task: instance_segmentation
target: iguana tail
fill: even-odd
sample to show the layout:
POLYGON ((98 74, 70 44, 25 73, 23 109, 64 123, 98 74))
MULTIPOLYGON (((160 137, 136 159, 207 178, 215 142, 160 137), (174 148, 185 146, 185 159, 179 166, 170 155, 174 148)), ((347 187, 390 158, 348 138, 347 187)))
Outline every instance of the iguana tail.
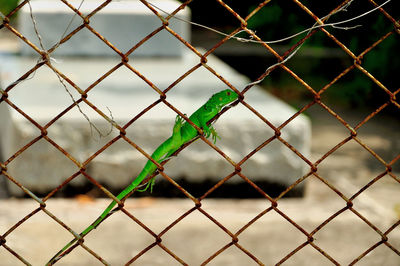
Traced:
MULTIPOLYGON (((81 239, 94 229, 111 213, 112 209, 116 206, 117 202, 113 200, 108 206, 96 220, 89 226, 79 234, 80 238, 74 238, 55 255, 54 255, 45 266, 52 265, 59 260, 65 255, 67 250, 75 243, 80 239, 81 239)), ((141 184, 141 183, 147 176, 152 174, 158 167, 150 160, 148 160, 145 166, 139 175, 125 189, 117 195, 117 199, 121 200, 123 199, 138 186, 141 184)), ((171 138, 170 138, 159 146, 154 152, 151 157, 158 162, 162 161, 167 154, 171 151, 171 138)))
MULTIPOLYGON (((111 212, 114 207, 115 207, 117 203, 116 201, 112 201, 99 217, 89 226, 79 234, 80 238, 82 238, 97 227, 111 212)), ((78 238, 74 238, 55 255, 52 257, 46 265, 52 265, 59 260, 65 255, 65 251, 67 251, 72 245, 78 241, 78 238)), ((117 198, 120 200, 122 199, 136 187, 140 184, 147 175, 147 174, 142 178, 138 178, 142 176, 140 175, 127 187, 119 194, 118 194, 117 198)))

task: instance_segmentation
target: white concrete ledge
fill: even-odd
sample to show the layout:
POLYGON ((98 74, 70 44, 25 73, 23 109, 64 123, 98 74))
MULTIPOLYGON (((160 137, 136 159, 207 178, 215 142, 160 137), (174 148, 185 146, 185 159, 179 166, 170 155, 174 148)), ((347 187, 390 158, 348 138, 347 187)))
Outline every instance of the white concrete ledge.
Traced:
MULTIPOLYGON (((159 98, 156 92, 127 68, 123 66, 100 83, 88 93, 88 100, 110 117, 109 109, 118 124, 123 125, 146 107, 159 98)), ((54 188, 78 170, 77 166, 49 143, 42 139, 24 152, 9 164, 8 169, 12 175, 29 189, 44 192, 54 188)), ((45 66, 37 71, 32 79, 26 80, 10 91, 9 99, 35 120, 44 125, 70 105, 72 101, 54 73, 45 66)), ((217 146, 230 157, 237 162, 273 135, 273 131, 255 115, 240 104, 221 117, 214 125, 222 139, 217 141, 217 146)), ((253 181, 266 180, 285 185, 289 185, 302 176, 310 167, 279 141, 275 140, 254 155, 242 166, 244 174, 253 181)), ((98 181, 115 188, 122 188, 139 173, 146 161, 145 157, 123 140, 119 140, 94 159, 87 167, 87 172, 98 181)), ((173 178, 183 177, 196 182, 209 178, 217 181, 234 171, 233 167, 213 149, 199 139, 166 165, 166 173, 173 178)), ((92 135, 88 123, 75 107, 48 129, 48 136, 80 162, 84 161, 118 133, 114 131, 109 137, 99 139, 96 135, 92 135)), ((205 103, 212 94, 228 87, 205 68, 200 68, 192 73, 167 94, 167 100, 182 112, 189 115, 205 103)), ((127 129, 127 136, 150 154, 171 134, 176 113, 161 103, 138 120, 127 129)), ((181 75, 201 60, 191 52, 180 59, 139 59, 131 64, 161 89, 165 89, 181 75)), ((119 62, 113 59, 79 59, 59 57, 54 65, 84 90, 104 73, 119 62)), ((245 100, 277 127, 295 113, 294 109, 259 88, 255 87, 245 95, 245 100)), ((310 151, 310 121, 302 114, 282 129, 282 137, 307 157, 310 151)), ((6 159, 31 140, 40 135, 40 131, 16 111, 11 109, 11 121, 18 131, 8 135, 13 148, 2 151, 6 159)), ((25 72, 35 59, 27 57, 9 57, 1 57, 3 64, 1 72, 7 78, 4 83, 7 86, 25 72)), ((242 88, 247 84, 248 80, 213 56, 208 56, 209 65, 238 88, 242 88)), ((82 109, 103 132, 107 132, 111 125, 85 104, 81 104, 82 109)), ((14 195, 21 195, 22 191, 12 184, 11 190, 14 195)), ((83 182, 86 178, 77 178, 75 182, 83 182)), ((239 182, 241 178, 235 177, 231 182, 239 182)), ((78 98, 72 87, 68 86, 70 91, 78 98)))

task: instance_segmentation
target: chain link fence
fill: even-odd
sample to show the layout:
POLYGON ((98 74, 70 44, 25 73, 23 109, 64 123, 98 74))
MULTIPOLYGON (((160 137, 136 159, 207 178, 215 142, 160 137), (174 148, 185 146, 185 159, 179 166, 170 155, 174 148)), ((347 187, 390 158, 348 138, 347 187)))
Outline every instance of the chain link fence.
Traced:
MULTIPOLYGON (((185 1, 172 14, 166 15, 149 2, 141 0, 142 4, 154 13, 160 20, 160 26, 124 54, 91 26, 90 19, 108 5, 112 0, 101 2, 91 13, 86 15, 66 0, 60 0, 81 19, 80 25, 73 29, 54 46, 47 50, 43 50, 28 39, 10 22, 10 18, 24 6, 29 5, 29 1, 24 0, 16 8, 2 18, 0 31, 9 31, 33 49, 41 59, 14 83, 1 90, 0 104, 4 104, 13 109, 40 130, 41 134, 32 140, 9 157, 0 162, 2 177, 12 182, 37 204, 37 208, 17 222, 5 232, 0 232, 0 246, 24 264, 31 265, 29 261, 7 244, 7 240, 14 231, 32 217, 41 213, 47 215, 79 239, 66 253, 70 252, 79 245, 100 262, 108 266, 108 262, 84 243, 84 239, 46 207, 46 202, 77 176, 82 175, 106 194, 109 198, 118 202, 117 208, 154 237, 154 242, 132 257, 126 264, 133 264, 144 254, 157 246, 170 255, 178 264, 191 265, 191 261, 185 261, 162 243, 164 235, 191 213, 199 212, 224 231, 231 240, 203 261, 202 265, 212 264, 214 259, 232 246, 237 246, 237 252, 242 252, 257 264, 264 265, 263 261, 241 244, 241 234, 265 215, 273 212, 280 216, 305 236, 305 241, 283 257, 275 264, 280 266, 305 247, 311 247, 335 265, 340 265, 337 259, 326 251, 315 242, 314 235, 344 212, 352 212, 378 235, 380 240, 354 258, 350 265, 356 264, 380 246, 385 246, 400 257, 400 250, 391 241, 391 232, 399 230, 400 220, 391 225, 386 231, 382 231, 353 206, 353 201, 386 175, 400 184, 400 178, 391 170, 400 158, 400 153, 387 162, 358 137, 358 130, 388 106, 394 107, 399 112, 400 106, 397 99, 400 88, 388 87, 363 67, 363 58, 389 37, 400 33, 400 25, 398 20, 391 16, 391 10, 372 0, 364 0, 394 26, 391 31, 385 32, 369 46, 360 53, 356 54, 332 34, 324 25, 329 16, 321 18, 314 14, 303 1, 293 0, 295 4, 315 21, 315 26, 308 31, 302 39, 280 54, 248 27, 248 20, 270 5, 270 0, 260 2, 248 15, 240 15, 222 0, 215 0, 219 5, 234 16, 241 26, 228 34, 204 54, 169 27, 170 20, 193 1, 185 1), (153 232, 124 207, 124 202, 119 200, 86 171, 86 167, 98 156, 117 141, 121 139, 148 158, 151 157, 131 139, 126 136, 126 129, 147 112, 157 105, 166 105, 177 114, 184 116, 183 112, 168 102, 168 92, 199 68, 206 69, 239 95, 238 104, 245 107, 274 131, 274 135, 267 139, 238 162, 234 161, 220 149, 202 136, 200 138, 229 162, 233 167, 231 173, 223 178, 214 186, 201 196, 197 198, 193 196, 163 171, 163 166, 167 161, 162 162, 158 168, 158 173, 176 187, 193 202, 193 206, 159 233, 153 232), (81 88, 67 75, 52 64, 51 55, 59 46, 68 41, 82 29, 87 29, 115 52, 120 58, 120 62, 87 88, 81 88), (161 31, 168 32, 198 56, 198 63, 167 88, 159 88, 130 64, 128 56, 161 31), (102 112, 87 98, 100 82, 119 68, 127 68, 149 85, 149 89, 153 90, 159 94, 159 98, 125 124, 118 124, 113 117, 102 112), (41 140, 46 141, 62 153, 75 164, 78 170, 42 199, 29 190, 19 179, 8 172, 7 166, 22 154, 31 146, 41 140), (25 112, 23 106, 17 106, 9 95, 11 91, 18 90, 18 83, 27 79, 40 68, 49 68, 59 77, 60 81, 72 86, 80 96, 74 102, 45 125, 41 125, 25 112), (83 105, 89 107, 111 125, 119 134, 89 157, 82 160, 75 158, 48 135, 48 129, 65 114, 83 105), (251 40, 257 42, 265 49, 265 53, 273 54, 278 63, 269 68, 245 88, 236 88, 207 63, 207 57, 229 40, 235 37, 240 32, 246 32, 251 40), (291 150, 309 166, 308 172, 285 189, 278 197, 272 198, 253 182, 250 177, 241 172, 241 166, 261 149, 273 141, 279 141, 291 150), (275 126, 265 117, 246 102, 246 93, 278 68, 286 72, 313 96, 308 103, 280 126, 275 126), (333 116, 347 131, 347 137, 314 162, 300 152, 282 137, 281 132, 288 124, 313 106, 319 106, 333 116), (236 175, 253 187, 270 205, 237 231, 230 231, 202 207, 202 201, 231 178, 236 175), (286 63, 304 43, 315 34, 321 32, 334 42, 354 62, 319 90, 311 86, 298 75, 286 63), (379 161, 385 169, 349 198, 319 172, 318 166, 336 151, 350 141, 354 141, 379 161), (349 73, 356 70, 360 71, 386 95, 386 102, 382 103, 362 121, 353 127, 327 104, 320 99, 322 95, 349 73), (343 200, 345 206, 333 214, 313 230, 308 230, 297 223, 279 207, 279 202, 288 192, 309 178, 315 178, 321 181, 343 200)), ((335 14, 353 1, 347 0, 340 3, 329 14, 335 14)), ((393 51, 393 56, 398 56, 398 51, 393 51)), ((220 115, 230 111, 226 108, 220 115)))

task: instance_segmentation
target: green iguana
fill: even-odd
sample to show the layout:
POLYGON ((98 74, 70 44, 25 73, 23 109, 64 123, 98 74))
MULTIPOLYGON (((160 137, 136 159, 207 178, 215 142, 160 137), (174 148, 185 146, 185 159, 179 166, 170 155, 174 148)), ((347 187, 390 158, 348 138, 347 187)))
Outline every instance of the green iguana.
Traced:
MULTIPOLYGON (((209 100, 188 118, 197 126, 203 130, 205 137, 213 136, 214 144, 218 136, 213 127, 210 127, 206 124, 219 113, 224 106, 238 99, 238 94, 229 89, 227 89, 213 95, 209 100)), ((184 119, 178 115, 176 118, 172 135, 157 148, 151 156, 153 160, 159 163, 167 159, 182 146, 197 137, 200 133, 189 123, 184 121, 184 119)), ((122 200, 137 187, 139 186, 146 177, 152 174, 157 170, 157 166, 149 159, 140 174, 117 196, 117 199, 122 200)), ((110 213, 117 203, 116 201, 112 201, 109 205, 97 219, 93 223, 80 233, 80 236, 83 237, 98 226, 110 213)), ((66 250, 78 240, 76 238, 71 241, 54 256, 46 265, 51 265, 63 257, 66 250)), ((146 184, 146 188, 139 191, 145 191, 150 185, 151 189, 154 184, 154 177, 146 184)))

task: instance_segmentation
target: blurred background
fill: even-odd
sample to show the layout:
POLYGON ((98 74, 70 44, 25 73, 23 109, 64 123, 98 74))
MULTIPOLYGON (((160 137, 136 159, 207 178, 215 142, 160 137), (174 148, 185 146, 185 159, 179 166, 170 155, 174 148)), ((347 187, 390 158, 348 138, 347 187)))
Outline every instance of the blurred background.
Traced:
MULTIPOLYGON (((357 126, 365 118, 390 100, 388 94, 366 75, 354 68, 325 90, 321 96, 321 101, 329 107, 353 127, 357 126)), ((347 68, 353 65, 354 60, 326 34, 318 30, 312 37, 307 39, 295 56, 285 64, 318 93, 347 68)), ((302 31, 314 25, 315 20, 292 1, 272 1, 248 20, 248 28, 252 30, 265 42, 283 39, 302 31)), ((393 29, 393 25, 382 12, 377 11, 337 26, 342 28, 330 27, 326 29, 353 53, 358 56, 393 29)), ((255 80, 270 66, 277 62, 275 56, 259 43, 241 42, 231 38, 212 53, 221 60, 251 80, 255 80)), ((399 127, 398 119, 399 113, 398 107, 389 103, 367 123, 363 124, 357 132, 365 139, 366 143, 384 159, 389 161, 397 156, 400 148, 399 127)), ((400 64, 398 34, 393 34, 366 53, 361 59, 362 67, 393 92, 399 88, 397 75, 400 64)), ((346 130, 331 114, 314 105, 303 113, 311 119, 313 130, 312 153, 316 158, 345 138, 346 130), (328 138, 324 137, 326 132, 337 134, 328 138)), ((277 68, 268 75, 260 84, 262 88, 299 110, 313 101, 313 94, 283 69, 277 68)), ((191 10, 191 21, 228 34, 240 26, 239 20, 216 0, 192 1, 188 6, 191 10)), ((209 49, 225 37, 213 31, 191 24, 191 42, 193 46, 209 49)), ((332 23, 347 20, 369 11, 374 7, 367 0, 356 4, 350 4, 345 10, 333 15, 326 23, 332 23)), ((318 2, 304 0, 303 4, 317 16, 322 17, 339 5, 340 1, 318 2)), ((344 151, 348 148, 349 157, 360 160, 355 164, 367 171, 379 172, 381 165, 376 159, 368 155, 355 158, 352 153, 358 151, 344 145, 344 151)), ((225 1, 233 10, 244 18, 259 5, 260 1, 225 1)), ((269 44, 275 51, 282 55, 306 35, 303 34, 285 41, 269 44)), ((0 0, 0 7, 3 14, 7 14, 16 7, 18 1, 0 0)), ((275 197, 285 189, 278 184, 259 184, 275 197)), ((89 192, 93 186, 89 183, 87 187, 75 187, 65 190, 65 196, 89 192)), ((384 6, 393 18, 399 17, 400 9, 396 1, 392 1, 384 6)), ((12 49, 15 36, 4 30, 0 32, 3 45, 12 42, 7 47, 12 49)), ((190 184, 200 192, 209 187, 211 183, 190 184)), ((232 193, 228 183, 224 192, 212 196, 223 197, 236 194, 232 193)), ((238 197, 251 197, 260 195, 252 193, 252 189, 238 197)), ((162 191, 172 191, 169 182, 161 182, 160 186, 167 186, 162 191)), ((236 37, 251 38, 248 34, 241 32, 236 37)), ((392 167, 399 172, 400 165, 397 161, 392 167)), ((12 18, 14 24, 18 24, 15 14, 12 18)), ((156 190, 152 196, 158 195, 156 190)), ((341 156, 347 157, 345 152, 341 156)))
MULTIPOLYGON (((365 257, 364 265, 398 265, 400 242, 399 220, 400 216, 400 110, 397 96, 392 98, 380 84, 396 96, 399 91, 400 48, 399 31, 388 17, 398 21, 400 10, 399 3, 393 0, 384 5, 385 13, 378 10, 343 24, 326 28, 330 36, 320 30, 307 39, 298 51, 285 65, 310 87, 305 86, 282 68, 275 68, 259 85, 262 90, 271 94, 292 107, 294 112, 305 109, 301 115, 309 124, 311 131, 309 146, 311 153, 305 155, 311 163, 318 162, 318 176, 311 175, 292 190, 286 191, 291 184, 259 180, 253 182, 273 198, 284 192, 284 199, 279 198, 279 209, 272 208, 270 201, 247 184, 225 183, 202 200, 204 212, 198 210, 184 194, 169 182, 160 177, 153 192, 135 193, 133 199, 127 200, 127 208, 148 226, 160 233, 171 223, 172 233, 163 234, 163 242, 186 261, 201 263, 233 239, 207 216, 204 211, 232 231, 241 233, 240 242, 253 254, 269 265, 277 263, 294 250, 285 263, 289 265, 323 265, 332 261, 312 244, 315 244, 342 264, 348 264, 365 257), (349 52, 361 57, 359 63, 366 72, 359 70, 349 52), (323 91, 320 103, 309 89, 318 92, 323 91), (351 131, 355 127, 358 139, 352 139, 351 131), (316 235, 316 240, 310 244, 308 234, 316 235), (198 246, 207 249, 206 255, 196 250, 198 246), (388 236, 390 246, 380 241, 388 236), (369 249, 379 242, 378 248, 369 249), (352 205, 345 201, 350 198, 352 205)), ((126 262, 154 240, 141 226, 131 227, 132 221, 119 212, 105 223, 101 229, 84 240, 116 265, 126 262), (142 243, 132 244, 126 235, 138 235, 142 243), (130 233, 116 232, 115 228, 124 228, 130 233), (117 246, 121 252, 113 252, 109 245, 117 246)), ((66 185, 54 194, 47 207, 65 223, 79 229, 86 227, 109 202, 103 191, 85 179, 85 183, 66 185)), ((248 21, 247 27, 265 42, 284 39, 313 26, 316 21, 293 1, 275 1, 269 2, 248 21)), ((226 37, 214 31, 229 34, 241 26, 240 22, 220 1, 196 0, 188 4, 192 22, 206 26, 213 30, 191 24, 191 45, 207 50, 211 49, 226 37)), ((211 54, 251 81, 257 80, 278 59, 261 44, 230 39, 214 50, 211 54)), ((40 210, 26 222, 31 226, 11 233, 13 250, 29 254, 20 242, 28 236, 38 248, 57 242, 48 253, 53 254, 71 238, 70 234, 40 210), (63 237, 53 237, 61 232, 63 237)), ((11 196, 6 178, 0 178, 0 196, 11 200, 0 206, 4 221, 1 235, 37 207, 28 192, 17 197, 31 200, 15 201, 15 195, 11 196)), ((347 8, 329 18, 327 23, 344 21, 370 11, 375 7, 372 1, 351 1, 347 8)), ((0 55, 20 56, 18 45, 21 41, 3 26, 0 30, 0 55)), ((217 183, 214 179, 198 182, 178 177, 175 181, 198 198, 217 183)), ((344 1, 313 1, 303 0, 302 4, 321 19, 344 1)), ((262 2, 257 0, 241 1, 223 1, 244 19, 262 2)), ((215 261, 215 265, 247 265, 250 256, 236 257, 239 251, 224 251, 215 261)), ((269 44, 280 56, 292 49, 307 33, 280 42, 269 44)), ((165 251, 154 250, 155 256, 145 254, 143 265, 154 265, 155 258, 160 258, 155 265, 165 265, 165 251)), ((76 254, 72 253, 69 265, 94 264, 94 260, 80 258, 87 251, 80 249, 76 254)), ((0 11, 6 15, 15 8, 17 1, 0 0, 0 11)), ((106 186, 114 194, 121 192, 121 184, 106 186)), ((33 191, 37 197, 46 197, 51 189, 33 191)), ((255 40, 243 31, 235 37, 255 40)), ((18 27, 17 12, 11 19, 12 25, 18 27)), ((33 261, 46 262, 43 257, 33 261)), ((250 140, 254 131, 249 128, 250 140)), ((292 182, 303 176, 299 173, 292 182)), ((303 162, 308 172, 311 167, 303 162)), ((99 179, 101 184, 107 184, 103 179, 99 179)))

